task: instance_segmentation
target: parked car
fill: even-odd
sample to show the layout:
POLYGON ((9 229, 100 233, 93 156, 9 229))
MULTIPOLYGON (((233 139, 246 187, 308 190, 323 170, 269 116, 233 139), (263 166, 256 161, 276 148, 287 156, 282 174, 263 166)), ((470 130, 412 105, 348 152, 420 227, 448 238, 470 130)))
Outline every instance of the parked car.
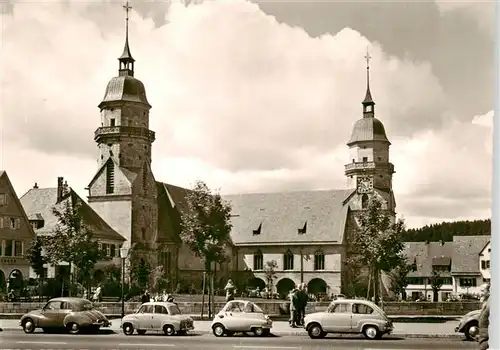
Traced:
POLYGON ((331 302, 326 311, 309 314, 305 316, 304 325, 305 328, 311 338, 324 338, 329 333, 361 333, 368 339, 379 339, 385 334, 390 334, 393 330, 393 323, 387 316, 383 310, 373 303, 365 300, 341 299, 331 302))
POLYGON ((102 327, 109 327, 112 323, 99 311, 94 309, 92 303, 88 300, 80 298, 64 297, 50 299, 43 308, 39 310, 35 310, 23 315, 20 321, 20 325, 23 329, 25 333, 33 333, 36 328, 42 328, 45 332, 58 329, 64 329, 73 334, 79 333, 82 329, 97 331, 102 327))
POLYGON ((262 309, 252 302, 241 300, 234 300, 228 302, 220 312, 215 316, 211 327, 215 336, 220 337, 225 335, 230 336, 237 332, 252 332, 257 336, 265 336, 269 335, 272 327, 272 320, 266 315, 264 313, 262 309))
POLYGON ((170 302, 148 302, 141 305, 137 312, 132 314, 126 315, 122 320, 122 330, 125 335, 132 335, 136 330, 138 334, 142 335, 149 331, 162 331, 166 335, 171 336, 175 334, 184 335, 189 331, 194 329, 194 323, 191 317, 182 314, 177 304, 170 302))
POLYGON ((458 325, 455 329, 455 332, 463 333, 468 340, 474 341, 479 332, 479 318, 481 311, 481 309, 478 310, 475 310, 470 312, 463 316, 458 325))

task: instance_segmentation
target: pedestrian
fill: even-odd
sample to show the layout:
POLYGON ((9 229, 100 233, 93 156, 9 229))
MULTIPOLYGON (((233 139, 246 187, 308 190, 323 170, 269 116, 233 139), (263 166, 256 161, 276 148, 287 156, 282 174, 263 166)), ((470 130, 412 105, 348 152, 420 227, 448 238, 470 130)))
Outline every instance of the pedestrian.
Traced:
POLYGON ((226 302, 228 302, 234 300, 234 296, 235 290, 236 288, 231 279, 229 279, 224 289, 225 289, 226 293, 226 302))
POLYGON ((147 290, 145 290, 141 297, 141 302, 144 303, 149 302, 150 300, 150 296, 147 290))
POLYGON ((481 300, 483 304, 482 310, 479 317, 479 332, 478 336, 479 350, 489 350, 489 333, 488 329, 489 325, 490 305, 489 299, 490 291, 490 284, 486 284, 481 287, 481 291, 482 295, 481 300))
POLYGON ((293 289, 291 291, 289 296, 290 300, 290 319, 289 323, 292 328, 298 327, 297 326, 298 320, 297 313, 298 315, 299 305, 299 295, 297 287, 294 285, 293 289))
POLYGON ((101 300, 101 294, 102 290, 101 286, 98 286, 95 290, 92 298, 93 302, 100 302, 101 300))
POLYGON ((305 283, 301 283, 299 287, 299 302, 298 317, 298 321, 299 325, 303 326, 304 324, 305 312, 308 301, 308 297, 307 290, 305 283))

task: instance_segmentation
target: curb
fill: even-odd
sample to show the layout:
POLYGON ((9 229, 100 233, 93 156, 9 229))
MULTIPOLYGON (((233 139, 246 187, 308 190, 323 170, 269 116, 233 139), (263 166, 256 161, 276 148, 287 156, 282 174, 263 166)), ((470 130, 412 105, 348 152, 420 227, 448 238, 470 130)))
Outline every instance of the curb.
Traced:
MULTIPOLYGON (((394 333, 390 335, 390 337, 405 338, 418 338, 423 339, 430 338, 437 339, 435 338, 444 339, 460 339, 464 338, 462 334, 402 334, 394 333)), ((305 331, 278 331, 276 332, 270 332, 274 335, 281 336, 308 336, 308 333, 305 331)), ((105 329, 100 332, 107 332, 104 334, 121 334, 120 330, 105 329)), ((212 331, 208 330, 198 330, 194 329, 193 333, 204 334, 212 334, 212 331)), ((16 332, 22 332, 22 328, 4 328, 3 331, 16 332)), ((342 335, 337 335, 337 337, 342 337, 342 335)), ((351 335, 347 335, 347 337, 351 337, 351 335)), ((2 331, 1 327, 0 331, 2 331)))

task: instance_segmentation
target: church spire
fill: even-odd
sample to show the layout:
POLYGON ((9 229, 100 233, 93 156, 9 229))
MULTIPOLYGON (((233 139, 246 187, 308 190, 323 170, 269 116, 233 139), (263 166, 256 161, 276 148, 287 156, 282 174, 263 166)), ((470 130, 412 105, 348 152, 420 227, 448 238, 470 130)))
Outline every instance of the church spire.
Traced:
POLYGON ((125 44, 124 49, 122 55, 118 58, 119 62, 119 76, 134 76, 134 63, 135 61, 132 56, 130 50, 128 37, 129 31, 129 12, 132 8, 127 1, 123 7, 126 12, 126 33, 125 44))
POLYGON ((367 66, 366 65, 367 73, 367 85, 366 94, 364 99, 362 103, 363 107, 363 116, 366 117, 374 117, 374 108, 375 104, 372 98, 370 88, 370 65, 369 65, 371 57, 367 48, 367 52, 365 57, 367 66))

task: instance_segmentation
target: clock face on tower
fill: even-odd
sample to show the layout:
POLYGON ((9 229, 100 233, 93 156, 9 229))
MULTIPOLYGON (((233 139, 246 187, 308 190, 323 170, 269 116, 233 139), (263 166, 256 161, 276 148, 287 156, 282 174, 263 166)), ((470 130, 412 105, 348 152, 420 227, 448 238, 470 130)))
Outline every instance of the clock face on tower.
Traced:
POLYGON ((357 192, 360 193, 371 193, 373 190, 373 177, 369 176, 361 176, 357 178, 357 192))

